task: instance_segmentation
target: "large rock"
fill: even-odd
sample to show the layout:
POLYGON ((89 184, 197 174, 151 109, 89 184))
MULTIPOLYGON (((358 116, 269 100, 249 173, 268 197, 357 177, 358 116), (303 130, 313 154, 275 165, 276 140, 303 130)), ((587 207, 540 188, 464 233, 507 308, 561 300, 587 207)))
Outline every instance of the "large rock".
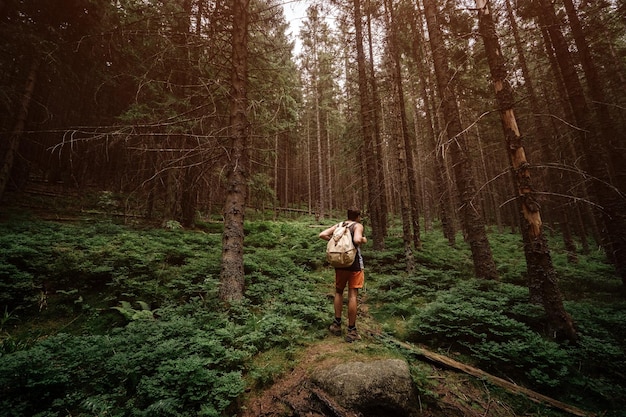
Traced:
POLYGON ((312 382, 346 409, 358 411, 364 416, 412 416, 417 415, 416 408, 417 398, 407 362, 399 359, 390 359, 368 362, 350 362, 338 365, 331 368, 316 371, 311 377, 312 382))

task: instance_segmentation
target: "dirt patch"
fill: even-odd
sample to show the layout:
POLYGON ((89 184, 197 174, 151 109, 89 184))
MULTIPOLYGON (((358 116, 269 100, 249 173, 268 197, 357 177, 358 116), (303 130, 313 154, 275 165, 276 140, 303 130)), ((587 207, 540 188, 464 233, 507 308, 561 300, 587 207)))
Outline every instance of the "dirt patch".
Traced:
MULTIPOLYGON (((371 361, 402 356, 399 352, 389 348, 380 325, 369 313, 367 298, 365 294, 359 296, 358 327, 363 340, 347 344, 343 338, 330 335, 306 348, 295 361, 295 367, 278 377, 272 385, 266 389, 249 392, 245 397, 237 415, 241 417, 277 417, 296 416, 319 417, 387 417, 376 410, 358 412, 343 408, 331 397, 311 382, 311 376, 317 370, 330 368, 347 361, 371 361)), ((486 382, 481 378, 443 366, 439 362, 420 358, 409 354, 409 366, 413 368, 413 377, 417 393, 417 403, 413 407, 419 417, 505 417, 557 415, 571 415, 549 407, 544 407, 519 395, 507 394, 486 382)))
MULTIPOLYGON (((372 361, 401 356, 398 351, 388 349, 388 345, 377 332, 362 332, 363 341, 347 344, 343 339, 330 335, 324 339, 311 345, 301 352, 292 369, 276 378, 275 383, 266 389, 247 392, 237 415, 241 417, 263 416, 268 417, 300 416, 319 417, 387 417, 376 410, 369 413, 361 408, 361 412, 344 409, 327 393, 323 392, 311 380, 311 376, 318 370, 331 368, 347 361, 372 361)), ((416 404, 412 405, 413 415, 423 417, 500 417, 573 415, 529 400, 523 395, 508 393, 484 380, 449 368, 432 361, 410 355, 405 358, 413 370, 412 374, 417 393, 416 404)))
MULTIPOLYGON (((262 391, 249 393, 238 415, 242 417, 270 417, 299 416, 320 417, 324 416, 343 417, 368 417, 364 414, 342 408, 334 400, 311 383, 310 376, 316 369, 325 369, 349 360, 367 360, 380 359, 382 355, 371 355, 372 350, 380 349, 380 343, 369 333, 363 341, 348 344, 341 338, 329 336, 325 339, 312 345, 302 352, 295 368, 279 377, 273 385, 262 391)), ((472 377, 419 362, 421 367, 429 370, 424 387, 418 387, 420 393, 415 408, 419 410, 419 415, 425 417, 513 417, 518 416, 511 407, 490 392, 489 387, 472 377)))
POLYGON ((240 414, 241 417, 265 416, 280 416, 299 415, 307 409, 311 416, 323 416, 322 411, 315 413, 316 409, 320 407, 310 389, 309 377, 311 370, 320 367, 331 366, 341 362, 345 355, 346 344, 342 339, 330 337, 309 347, 301 355, 297 367, 282 376, 269 388, 261 392, 253 393, 247 398, 240 414))
MULTIPOLYGON (((329 336, 322 340, 311 345, 302 352, 293 369, 277 378, 273 385, 261 391, 252 391, 248 393, 238 414, 241 417, 273 417, 296 416, 319 417, 369 417, 353 410, 344 409, 325 393, 318 389, 309 379, 316 369, 326 369, 347 361, 368 361, 388 358, 393 355, 380 341, 381 330, 379 325, 369 314, 366 297, 362 296, 359 303, 359 319, 358 324, 363 340, 355 343, 346 343, 342 337, 329 336)), ((516 417, 517 415, 507 404, 494 396, 486 385, 472 377, 419 361, 409 365, 420 366, 424 381, 417 382, 419 395, 415 407, 421 417, 516 417)))

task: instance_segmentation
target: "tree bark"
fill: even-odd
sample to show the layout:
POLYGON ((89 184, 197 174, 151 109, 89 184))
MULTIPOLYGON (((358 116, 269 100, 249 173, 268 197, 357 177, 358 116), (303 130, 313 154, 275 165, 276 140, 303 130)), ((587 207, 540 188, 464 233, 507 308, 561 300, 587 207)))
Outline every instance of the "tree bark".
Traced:
MULTIPOLYGON (((506 0, 506 6, 508 19, 515 42, 515 46, 521 71, 524 78, 524 84, 529 100, 532 112, 535 131, 539 142, 543 161, 545 162, 554 163, 558 162, 550 146, 550 142, 551 137, 546 126, 541 117, 541 110, 534 86, 534 82, 529 71, 525 54, 520 37, 518 28, 510 1, 506 0)), ((567 207, 563 207, 558 209, 563 238, 570 262, 577 263, 577 258, 576 247, 571 234, 568 221, 567 207)), ((563 180, 557 180, 553 182, 557 194, 561 195, 565 195, 567 191, 563 185, 563 180)), ((538 178, 542 189, 545 189, 547 175, 538 178)), ((555 204, 551 201, 548 201, 548 210, 543 210, 546 212, 554 209, 555 204)), ((570 182, 566 178, 565 181, 570 182)))
MULTIPOLYGON (((316 219, 323 221, 325 217, 325 209, 326 203, 325 192, 326 188, 324 179, 323 158, 322 133, 320 101, 320 97, 321 91, 319 86, 320 72, 319 53, 317 49, 318 34, 316 30, 318 22, 312 21, 313 33, 313 64, 314 68, 312 73, 313 81, 313 91, 315 107, 315 121, 316 133, 317 155, 318 187, 319 192, 316 219)), ((318 18, 317 12, 313 15, 318 18)))
POLYGON ((589 190, 601 208, 601 216, 603 220, 607 239, 602 243, 609 259, 615 266, 616 272, 626 287, 626 198, 620 190, 613 186, 613 180, 614 168, 611 163, 614 159, 606 146, 601 140, 592 120, 591 113, 566 42, 561 30, 554 8, 550 0, 538 0, 539 9, 538 16, 546 27, 564 83, 572 110, 578 127, 577 132, 579 144, 584 153, 586 169, 593 178, 593 187, 589 190))
POLYGON ((432 95, 429 80, 426 74, 426 69, 424 64, 426 61, 426 54, 424 50, 423 44, 425 37, 423 33, 423 24, 421 20, 417 21, 422 12, 419 9, 412 20, 410 20, 412 31, 412 52, 418 74, 420 87, 420 93, 424 102, 425 122, 428 138, 428 142, 430 146, 429 150, 434 157, 433 163, 436 188, 439 196, 437 199, 439 207, 439 211, 444 237, 447 239, 450 246, 456 245, 456 232, 454 224, 454 215, 451 210, 452 204, 448 184, 446 177, 446 167, 443 152, 439 151, 437 136, 435 127, 436 123, 436 111, 431 110, 436 106, 430 104, 434 101, 432 95))
POLYGON ((385 178, 385 167, 383 144, 381 137, 381 108, 377 82, 375 75, 373 46, 372 31, 371 25, 372 21, 372 0, 367 0, 367 19, 368 37, 369 67, 372 103, 372 131, 374 144, 373 145, 374 153, 373 157, 377 178, 376 184, 378 199, 375 200, 375 208, 374 213, 378 226, 381 243, 380 249, 384 249, 384 239, 386 238, 388 229, 387 220, 389 209, 387 199, 387 188, 385 178))
POLYGON ((37 80, 38 71, 40 63, 39 58, 34 58, 28 73, 27 80, 17 114, 16 122, 12 132, 10 134, 6 143, 1 167, 0 168, 0 202, 2 201, 11 173, 15 160, 15 156, 18 151, 21 139, 27 119, 31 101, 37 80))
MULTIPOLYGON (((279 207, 281 202, 279 190, 278 166, 278 162, 280 153, 279 142, 279 133, 275 131, 274 136, 273 153, 274 151, 273 160, 273 175, 272 173, 273 181, 273 187, 274 193, 276 197, 273 207, 274 211, 274 220, 276 220, 276 215, 278 214, 278 210, 276 210, 277 204, 279 207)), ((287 203, 286 200, 283 200, 283 203, 286 207, 287 203)))
POLYGON ((528 272, 529 281, 540 283, 543 305, 551 327, 559 337, 574 341, 577 337, 571 318, 564 308, 561 293, 557 283, 558 278, 552 262, 546 237, 543 233, 540 206, 536 199, 531 179, 530 166, 527 160, 522 138, 513 109, 514 102, 513 91, 507 79, 507 73, 490 6, 487 0, 476 0, 479 22, 479 31, 484 44, 504 133, 506 147, 512 167, 513 177, 522 216, 521 227, 528 272))
POLYGON ((618 172, 614 176, 620 189, 624 189, 624 184, 626 184, 626 178, 624 170, 626 165, 625 156, 623 151, 624 139, 624 135, 619 133, 615 128, 616 124, 612 118, 607 105, 609 101, 606 97, 599 73, 594 62, 581 22, 574 4, 571 0, 563 0, 566 11, 576 46, 588 89, 588 94, 591 100, 595 113, 595 120, 597 128, 604 138, 604 142, 609 150, 612 168, 618 172))
POLYGON ((380 208, 380 200, 381 196, 376 165, 373 123, 372 119, 374 110, 368 86, 365 56, 363 44, 363 27, 361 19, 361 5, 360 0, 353 0, 353 4, 354 8, 353 12, 357 53, 358 85, 360 100, 360 109, 361 127, 365 148, 365 170, 367 174, 368 195, 369 207, 371 211, 370 216, 372 223, 372 237, 374 249, 379 250, 384 249, 384 234, 382 229, 380 208))
MULTIPOLYGON (((566 93, 567 89, 557 62, 551 39, 544 18, 540 18, 542 38, 551 70, 557 85, 558 91, 562 92, 559 96, 559 101, 566 119, 571 120, 575 120, 569 100, 566 93)), ((601 241, 598 222, 593 214, 589 204, 584 204, 576 203, 575 210, 579 213, 577 217, 582 219, 582 212, 586 214, 587 223, 591 231, 593 239, 600 244, 601 241)), ((565 144, 560 146, 562 150, 556 154, 568 155, 570 160, 578 160, 583 158, 583 152, 579 143, 572 143, 568 138, 565 144)), ((569 175, 565 177, 566 179, 566 185, 562 184, 563 180, 560 176, 556 179, 557 187, 561 187, 565 190, 572 190, 576 188, 575 182, 579 179, 572 179, 569 175)), ((586 240, 586 235, 583 228, 579 228, 581 241, 582 245, 585 246, 586 240)), ((556 137, 560 135, 559 130, 552 118, 552 130, 556 137)), ((583 186, 581 192, 586 200, 590 200, 588 189, 583 186)), ((541 92, 545 96, 550 96, 544 85, 541 92)), ((558 163, 562 161, 558 159, 548 157, 548 160, 553 160, 558 163)), ((566 194, 570 191, 566 191, 562 194, 566 194)), ((548 146, 548 151, 551 151, 548 146)))
POLYGON ((222 301, 229 302, 240 300, 243 296, 245 280, 243 262, 244 236, 244 219, 247 194, 247 152, 248 130, 247 107, 247 40, 249 0, 233 0, 232 8, 232 61, 229 146, 227 174, 227 194, 223 213, 224 217, 224 228, 222 240, 222 257, 219 296, 222 301))
POLYGON ((395 20, 393 5, 390 0, 385 0, 385 6, 388 15, 387 24, 389 35, 389 46, 393 63, 393 74, 397 104, 396 109, 399 122, 399 131, 400 137, 396 138, 397 142, 401 193, 401 199, 403 226, 407 223, 408 227, 403 232, 405 239, 405 245, 409 244, 405 249, 405 253, 411 253, 411 259, 413 258, 410 246, 411 242, 418 251, 422 246, 420 237, 419 214, 416 184, 414 180, 415 176, 415 170, 413 162, 413 151, 409 131, 405 101, 401 63, 398 48, 397 27, 395 20))
POLYGON ((449 60, 437 18, 437 11, 436 0, 423 0, 424 5, 439 94, 441 98, 448 140, 448 148, 454 167, 455 179, 461 205, 460 211, 464 229, 471 249, 476 277, 487 279, 497 279, 498 275, 487 236, 484 220, 480 211, 479 205, 473 203, 476 196, 476 190, 471 161, 461 123, 454 87, 454 82, 448 64, 449 60))
MULTIPOLYGON (((396 117, 399 123, 392 130, 396 141, 398 153, 398 165, 400 185, 400 200, 403 236, 406 255, 413 260, 413 254, 411 248, 411 242, 418 251, 422 246, 419 227, 419 208, 417 204, 415 176, 415 165, 413 159, 413 152, 407 119, 404 92, 402 81, 402 69, 400 58, 393 5, 390 0, 385 0, 386 18, 388 37, 388 46, 391 56, 392 66, 391 70, 394 90, 394 106, 396 117)), ((409 274, 414 267, 413 262, 407 262, 409 274)))
MULTIPOLYGON (((332 165, 333 150, 331 138, 331 133, 329 115, 329 111, 326 111, 325 130, 326 147, 325 151, 326 168, 327 186, 329 190, 335 190, 335 178, 333 174, 333 163, 332 165)), ((333 193, 329 193, 328 198, 328 204, 329 212, 333 212, 332 211, 335 205, 335 201, 333 198, 333 193)))
MULTIPOLYGON (((607 148, 612 168, 611 177, 617 189, 622 190, 626 189, 626 156, 623 152, 626 136, 617 129, 618 124, 613 118, 607 104, 609 102, 599 73, 591 53, 584 30, 574 3, 570 0, 563 0, 583 71, 588 89, 587 90, 595 112, 595 121, 596 129, 602 134, 603 142, 607 148)), ((626 267, 617 261, 618 270, 626 267)), ((622 196, 622 201, 626 196, 622 196)), ((626 220, 622 223, 626 225, 626 220)), ((611 244, 619 247, 620 245, 611 244)), ((626 204, 622 207, 626 208, 626 204)))

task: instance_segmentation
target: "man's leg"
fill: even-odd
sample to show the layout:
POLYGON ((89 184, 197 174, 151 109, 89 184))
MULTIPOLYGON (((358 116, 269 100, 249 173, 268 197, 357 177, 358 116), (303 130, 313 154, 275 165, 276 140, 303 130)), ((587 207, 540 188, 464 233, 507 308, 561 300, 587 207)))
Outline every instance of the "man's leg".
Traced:
POLYGON ((349 288, 348 293, 348 325, 351 327, 356 326, 357 308, 358 288, 349 288))
POLYGON ((346 341, 351 342, 361 340, 361 338, 357 331, 356 326, 357 306, 358 288, 349 288, 348 297, 348 325, 346 337, 346 341))
POLYGON ((341 336, 342 332, 341 323, 342 312, 343 296, 343 290, 336 288, 334 299, 334 304, 335 318, 329 328, 329 330, 333 335, 337 336, 341 336))
POLYGON ((342 317, 343 297, 343 290, 339 290, 337 287, 336 290, 334 297, 334 304, 335 318, 340 318, 342 317))
POLYGON ((329 329, 332 334, 337 336, 341 336, 342 332, 341 323, 342 318, 343 298, 343 292, 347 283, 347 277, 342 271, 336 270, 335 273, 335 291, 333 303, 335 317, 332 324, 330 325, 329 329))

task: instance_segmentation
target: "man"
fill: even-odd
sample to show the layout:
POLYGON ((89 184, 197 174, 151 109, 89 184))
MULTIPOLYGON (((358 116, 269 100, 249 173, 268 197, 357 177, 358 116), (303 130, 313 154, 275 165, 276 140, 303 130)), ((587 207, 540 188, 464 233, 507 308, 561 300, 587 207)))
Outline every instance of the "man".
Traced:
MULTIPOLYGON (((357 302, 358 290, 364 286, 364 264, 360 249, 360 245, 365 244, 367 240, 363 233, 364 229, 361 223, 361 213, 359 209, 352 207, 347 210, 347 216, 348 220, 344 222, 351 231, 353 243, 357 249, 357 253, 354 261, 351 266, 343 268, 335 268, 335 285, 336 289, 334 297, 334 306, 335 318, 329 329, 331 333, 337 336, 341 336, 342 332, 341 324, 342 320, 343 294, 346 285, 348 285, 348 326, 346 338, 346 342, 352 342, 361 339, 356 328, 357 302)), ((319 234, 319 238, 329 241, 338 225, 334 225, 319 234)))

